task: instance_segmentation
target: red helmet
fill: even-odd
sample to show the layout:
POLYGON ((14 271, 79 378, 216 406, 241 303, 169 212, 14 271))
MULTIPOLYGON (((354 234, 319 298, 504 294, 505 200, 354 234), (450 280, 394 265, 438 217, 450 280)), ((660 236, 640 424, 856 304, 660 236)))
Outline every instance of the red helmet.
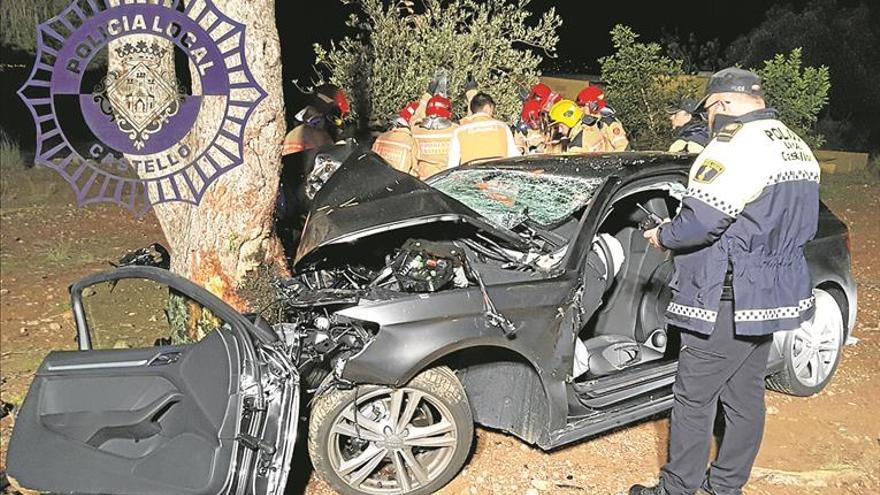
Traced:
POLYGON ((542 103, 542 104, 546 102, 547 98, 551 95, 552 91, 550 87, 543 83, 539 83, 534 85, 530 91, 528 97, 529 100, 536 100, 542 103))
POLYGON ((441 95, 437 94, 429 99, 426 109, 426 116, 436 116, 444 118, 451 118, 452 114, 451 109, 451 103, 449 99, 441 95))
POLYGON ((346 98, 345 94, 341 88, 335 94, 334 101, 339 109, 342 116, 344 116, 349 113, 350 108, 346 98))
POLYGON ((524 102, 521 114, 521 121, 529 126, 530 128, 535 129, 539 126, 543 106, 541 104, 538 100, 531 99, 524 102))
POLYGON ((402 109, 401 109, 399 113, 399 117, 403 119, 405 122, 409 123, 415 114, 417 110, 419 105, 419 101, 412 101, 402 109))
POLYGON ((585 108, 590 113, 594 114, 606 107, 605 96, 603 91, 597 86, 589 85, 582 90, 581 90, 576 99, 578 105, 585 108))

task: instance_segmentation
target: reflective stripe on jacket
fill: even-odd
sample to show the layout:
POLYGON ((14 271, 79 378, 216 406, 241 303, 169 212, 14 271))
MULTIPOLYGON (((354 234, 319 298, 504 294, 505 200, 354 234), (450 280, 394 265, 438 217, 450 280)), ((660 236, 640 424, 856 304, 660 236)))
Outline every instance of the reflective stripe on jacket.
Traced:
POLYGON ((511 157, 520 155, 511 131, 506 124, 483 113, 476 113, 466 119, 462 119, 462 123, 453 133, 450 145, 447 169, 479 159, 511 157))
POLYGON ((722 129, 695 160, 690 172, 689 186, 676 218, 659 229, 659 240, 663 246, 674 251, 675 274, 671 283, 673 297, 666 314, 668 323, 709 335, 714 328, 726 272, 731 267, 735 308, 734 319, 738 335, 765 335, 776 331, 794 329, 812 316, 814 305, 810 275, 804 254, 804 246, 817 233, 820 171, 814 155, 803 140, 776 118, 775 110, 767 109, 746 114, 722 129))
POLYGON ((611 148, 605 151, 624 151, 629 147, 629 142, 622 124, 615 117, 604 117, 599 120, 598 126, 602 132, 603 132, 610 147, 611 148))
POLYGON ((415 142, 408 127, 394 127, 378 136, 371 149, 381 156, 392 168, 411 175, 418 176, 417 165, 417 161, 415 155, 415 142))
POLYGON ((284 139, 282 147, 282 155, 292 154, 326 145, 333 144, 333 140, 329 133, 323 130, 308 124, 300 124, 287 133, 284 139))

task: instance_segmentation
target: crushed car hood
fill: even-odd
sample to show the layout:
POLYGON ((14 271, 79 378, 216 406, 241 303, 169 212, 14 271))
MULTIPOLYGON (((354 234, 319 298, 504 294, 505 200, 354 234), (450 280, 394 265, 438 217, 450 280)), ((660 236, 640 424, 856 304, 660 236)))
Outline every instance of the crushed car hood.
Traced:
POLYGON ((491 224, 470 208, 414 177, 391 168, 377 155, 371 152, 353 154, 328 180, 316 196, 304 228, 296 256, 295 265, 312 255, 322 247, 335 244, 350 242, 379 233, 438 222, 467 223, 516 249, 528 250, 528 243, 512 232, 491 224))

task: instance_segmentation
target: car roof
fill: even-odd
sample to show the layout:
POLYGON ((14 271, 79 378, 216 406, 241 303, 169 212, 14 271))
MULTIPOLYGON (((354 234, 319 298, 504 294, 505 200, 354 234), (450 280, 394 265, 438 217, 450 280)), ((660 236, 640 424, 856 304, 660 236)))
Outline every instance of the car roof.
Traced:
POLYGON ((556 175, 592 178, 599 178, 614 175, 625 176, 648 168, 661 167, 679 168, 687 170, 697 155, 684 153, 652 152, 616 152, 614 153, 594 153, 557 155, 541 154, 466 163, 465 168, 486 169, 504 169, 534 171, 556 175))

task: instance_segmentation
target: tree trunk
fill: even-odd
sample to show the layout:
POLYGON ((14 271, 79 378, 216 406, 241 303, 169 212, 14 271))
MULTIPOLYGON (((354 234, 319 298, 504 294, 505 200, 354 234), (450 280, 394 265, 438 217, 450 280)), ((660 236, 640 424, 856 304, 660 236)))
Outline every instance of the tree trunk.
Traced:
MULTIPOLYGON (((160 203, 153 207, 171 250, 171 270, 203 286, 240 310, 255 309, 259 302, 253 292, 266 284, 253 283, 267 273, 278 273, 286 270, 282 248, 274 232, 273 216, 280 175, 281 144, 286 130, 281 73, 280 45, 275 20, 275 0, 214 0, 215 5, 230 18, 246 26, 245 55, 252 75, 267 94, 250 115, 244 133, 243 163, 221 175, 205 192, 198 206, 180 202, 160 203)), ((225 102, 220 99, 203 102, 194 130, 186 140, 192 149, 199 149, 198 142, 213 139, 217 123, 224 116, 225 102)), ((190 63, 194 94, 200 91, 199 77, 190 63)), ((115 63, 111 45, 111 70, 115 63)))

